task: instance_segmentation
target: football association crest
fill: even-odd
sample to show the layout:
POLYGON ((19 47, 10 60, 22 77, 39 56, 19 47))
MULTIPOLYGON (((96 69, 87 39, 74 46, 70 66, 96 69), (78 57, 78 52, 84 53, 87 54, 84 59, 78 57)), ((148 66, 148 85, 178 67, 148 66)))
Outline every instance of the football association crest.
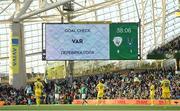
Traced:
MULTIPOLYGON (((113 41, 116 47, 119 47, 121 44, 123 40, 122 37, 114 37, 113 41)), ((117 53, 119 53, 119 50, 117 50, 117 53)))

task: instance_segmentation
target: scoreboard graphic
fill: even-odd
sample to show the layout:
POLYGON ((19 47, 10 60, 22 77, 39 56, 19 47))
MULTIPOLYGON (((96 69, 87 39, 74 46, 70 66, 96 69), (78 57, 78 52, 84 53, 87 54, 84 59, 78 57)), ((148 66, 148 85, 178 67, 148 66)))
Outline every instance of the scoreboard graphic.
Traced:
POLYGON ((44 35, 43 40, 44 40, 43 55, 44 60, 54 61, 55 60, 136 60, 139 58, 138 43, 138 30, 139 32, 138 26, 139 28, 138 23, 122 23, 100 24, 54 24, 50 23, 48 24, 44 24, 44 29, 43 31, 44 35))

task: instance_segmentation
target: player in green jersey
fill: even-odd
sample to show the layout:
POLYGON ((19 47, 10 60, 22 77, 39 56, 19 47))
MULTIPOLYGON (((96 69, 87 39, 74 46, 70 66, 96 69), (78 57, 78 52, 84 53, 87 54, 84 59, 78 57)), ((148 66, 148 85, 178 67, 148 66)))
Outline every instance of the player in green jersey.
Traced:
POLYGON ((88 104, 88 102, 86 100, 87 88, 84 83, 83 85, 82 83, 80 90, 82 101, 83 99, 82 106, 84 103, 88 104))

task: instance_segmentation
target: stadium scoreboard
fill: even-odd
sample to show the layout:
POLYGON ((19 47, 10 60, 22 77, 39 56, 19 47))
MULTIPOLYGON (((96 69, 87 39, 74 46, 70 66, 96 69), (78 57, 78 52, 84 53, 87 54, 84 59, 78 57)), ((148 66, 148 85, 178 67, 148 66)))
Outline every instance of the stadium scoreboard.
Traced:
POLYGON ((47 60, 51 61, 58 60, 135 60, 139 59, 139 50, 138 52, 139 37, 138 33, 139 29, 139 23, 101 23, 87 24, 89 23, 81 24, 67 24, 49 23, 45 23, 47 24, 43 24, 43 51, 42 56, 43 60, 47 60))

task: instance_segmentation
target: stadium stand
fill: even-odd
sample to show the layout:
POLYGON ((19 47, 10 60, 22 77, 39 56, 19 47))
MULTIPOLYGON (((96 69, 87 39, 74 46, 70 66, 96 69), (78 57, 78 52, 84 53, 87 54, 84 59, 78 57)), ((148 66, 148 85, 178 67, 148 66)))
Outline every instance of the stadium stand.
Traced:
POLYGON ((159 47, 156 49, 155 49, 147 55, 147 58, 150 59, 166 59, 175 57, 176 58, 180 58, 179 54, 180 52, 180 37, 178 37, 176 38, 164 45, 159 47))
MULTIPOLYGON (((149 97, 149 86, 151 82, 154 82, 156 87, 156 94, 155 98, 160 100, 161 96, 161 88, 160 86, 163 76, 167 76, 168 78, 171 82, 171 98, 174 99, 180 99, 180 91, 179 87, 180 85, 179 78, 180 80, 180 75, 176 75, 174 69, 172 68, 168 68, 170 69, 161 69, 147 70, 140 72, 131 71, 127 74, 113 73, 93 75, 78 77, 74 78, 73 83, 74 84, 69 84, 69 82, 68 78, 66 79, 59 79, 57 83, 51 80, 52 81, 47 81, 47 83, 43 82, 45 87, 43 92, 44 92, 43 97, 41 98, 43 103, 48 104, 54 104, 54 97, 55 93, 54 88, 54 84, 57 84, 60 86, 60 99, 59 103, 62 104, 71 104, 73 101, 73 99, 81 99, 79 90, 82 83, 84 83, 87 85, 88 89, 87 99, 95 99, 97 94, 96 88, 95 88, 97 84, 100 79, 103 79, 106 87, 106 93, 105 98, 108 99, 148 99, 149 97), (138 85, 134 82, 136 77, 137 80, 138 78, 139 83, 138 85)), ((24 89, 17 90, 7 85, 1 85, 0 90, 0 100, 4 100, 6 105, 19 104, 27 104, 27 100, 26 95, 24 89)), ((33 104, 34 102, 35 104, 35 99, 32 95, 31 99, 33 104)), ((32 83, 30 87, 33 87, 32 83)))

